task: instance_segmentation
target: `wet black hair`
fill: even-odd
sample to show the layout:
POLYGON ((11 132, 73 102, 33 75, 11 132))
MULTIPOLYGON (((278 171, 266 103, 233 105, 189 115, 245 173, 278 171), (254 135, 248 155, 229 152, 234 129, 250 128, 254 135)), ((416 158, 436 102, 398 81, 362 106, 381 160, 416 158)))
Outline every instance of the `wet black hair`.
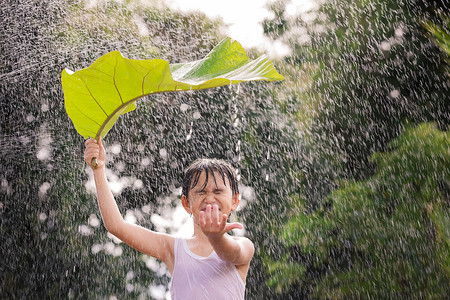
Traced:
POLYGON ((236 172, 232 165, 227 162, 223 160, 217 159, 208 159, 204 158, 202 159, 198 159, 195 161, 186 169, 182 186, 182 195, 188 197, 189 190, 193 187, 196 186, 203 171, 205 171, 206 175, 205 183, 203 184, 202 189, 203 191, 206 186, 208 182, 209 176, 211 174, 213 178, 215 183, 217 184, 216 177, 214 171, 220 174, 225 185, 227 184, 225 178, 228 178, 231 188, 233 195, 239 193, 237 177, 236 172))

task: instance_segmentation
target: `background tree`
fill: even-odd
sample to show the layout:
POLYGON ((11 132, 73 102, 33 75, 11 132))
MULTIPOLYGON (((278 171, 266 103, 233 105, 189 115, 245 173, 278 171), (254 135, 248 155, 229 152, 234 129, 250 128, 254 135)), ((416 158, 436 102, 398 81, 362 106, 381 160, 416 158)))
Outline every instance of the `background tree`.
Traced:
POLYGON ((302 254, 296 257, 288 256, 280 262, 272 262, 268 270, 273 276, 271 281, 280 291, 294 287, 309 290, 311 297, 344 299, 362 297, 389 298, 413 298, 417 297, 444 298, 448 294, 450 281, 449 246, 450 236, 448 230, 450 224, 448 188, 450 158, 447 151, 450 140, 448 132, 439 131, 433 124, 423 124, 407 131, 391 143, 391 152, 373 154, 372 161, 377 164, 377 172, 367 180, 343 183, 342 187, 333 191, 325 200, 328 204, 309 214, 301 204, 279 235, 285 243, 302 254), (317 270, 315 279, 308 273, 312 270, 317 270))
POLYGON ((281 40, 291 47, 292 53, 285 61, 295 66, 311 65, 316 66, 315 71, 309 73, 312 78, 312 89, 320 94, 322 101, 319 114, 310 130, 317 138, 323 136, 326 143, 330 143, 334 152, 343 154, 345 174, 361 179, 372 170, 368 161, 369 154, 384 149, 389 140, 401 133, 403 120, 408 119, 415 122, 437 120, 438 126, 442 129, 448 125, 448 79, 443 71, 446 64, 440 51, 428 37, 421 23, 425 18, 445 27, 444 21, 438 16, 445 10, 445 5, 439 1, 410 1, 403 4, 397 1, 322 1, 320 8, 300 15, 288 16, 285 9, 285 2, 278 2, 273 5, 276 18, 265 22, 266 33, 274 39, 281 40))
POLYGON ((448 236, 443 229, 448 221, 448 156, 444 155, 441 147, 448 148, 448 134, 440 131, 448 128, 449 115, 447 58, 431 40, 423 25, 425 19, 442 28, 447 28, 441 16, 447 6, 438 1, 328 1, 315 10, 290 18, 285 1, 274 3, 275 18, 265 22, 266 32, 272 37, 283 41, 292 48, 292 53, 284 62, 298 67, 306 66, 312 79, 312 90, 305 90, 304 95, 318 95, 321 102, 306 131, 306 149, 320 149, 313 154, 308 163, 302 168, 303 188, 301 193, 291 195, 290 201, 299 206, 280 234, 287 248, 266 261, 271 278, 269 282, 285 298, 346 298, 370 296, 379 297, 440 297, 448 292, 447 288, 439 288, 441 284, 448 287, 448 236), (425 121, 435 121, 437 129, 432 125, 414 126, 425 121), (390 154, 373 154, 394 150, 397 145, 400 149, 390 154), (429 269, 426 275, 419 266, 429 269), (435 165, 439 160, 446 168, 435 165), (413 128, 405 132, 405 125, 413 128), (433 206, 433 213, 426 209, 433 206))

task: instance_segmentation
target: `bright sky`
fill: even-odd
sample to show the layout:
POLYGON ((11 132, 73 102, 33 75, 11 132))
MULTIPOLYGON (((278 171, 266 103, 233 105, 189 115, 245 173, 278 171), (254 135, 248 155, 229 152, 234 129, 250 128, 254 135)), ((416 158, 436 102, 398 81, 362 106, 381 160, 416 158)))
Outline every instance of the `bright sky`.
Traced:
MULTIPOLYGON (((226 1, 210 0, 167 0, 165 3, 173 9, 184 11, 200 11, 212 18, 221 17, 227 26, 225 34, 236 40, 242 44, 244 48, 256 47, 271 56, 282 56, 289 53, 289 47, 279 42, 274 42, 264 37, 261 23, 264 19, 272 17, 272 12, 265 7, 275 0, 230 0, 226 1)), ((301 14, 316 8, 316 0, 290 0, 286 7, 286 14, 293 15, 301 14)))

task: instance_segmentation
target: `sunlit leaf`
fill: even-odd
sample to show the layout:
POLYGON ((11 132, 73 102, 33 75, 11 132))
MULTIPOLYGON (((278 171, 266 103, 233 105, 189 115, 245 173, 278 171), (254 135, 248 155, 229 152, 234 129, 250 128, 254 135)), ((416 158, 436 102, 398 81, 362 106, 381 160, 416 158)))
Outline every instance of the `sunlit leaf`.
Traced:
POLYGON ((136 100, 150 94, 168 92, 205 89, 255 80, 263 80, 272 81, 285 79, 275 69, 271 61, 264 55, 254 60, 250 60, 245 51, 239 43, 227 38, 220 43, 203 59, 189 63, 171 64, 162 59, 136 60, 124 58, 118 51, 107 53, 95 61, 90 67, 75 72, 65 69, 62 73, 62 84, 64 92, 66 111, 79 134, 86 138, 91 137, 104 137, 121 115, 136 109, 136 100))

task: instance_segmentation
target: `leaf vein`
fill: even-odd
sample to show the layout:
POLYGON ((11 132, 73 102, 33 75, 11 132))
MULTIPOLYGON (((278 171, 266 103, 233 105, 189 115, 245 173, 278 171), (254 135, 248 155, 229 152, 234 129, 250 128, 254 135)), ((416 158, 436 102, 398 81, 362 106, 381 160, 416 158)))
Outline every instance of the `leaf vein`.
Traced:
POLYGON ((164 73, 158 86, 158 90, 160 93, 161 89, 161 85, 164 80, 166 76, 167 72, 170 68, 165 68, 164 73))
POLYGON ((116 84, 115 78, 116 76, 116 70, 118 61, 117 60, 117 56, 116 58, 116 62, 114 68, 113 83, 117 92, 122 103, 122 104, 124 103, 122 97, 116 84))
POLYGON ((101 105, 100 104, 93 95, 90 89, 85 81, 80 77, 83 82, 85 85, 89 93, 92 98, 104 113, 107 117, 108 115, 101 105))
POLYGON ((100 124, 96 121, 90 117, 77 106, 75 102, 70 99, 67 99, 72 105, 75 109, 79 111, 82 115, 93 122, 99 126, 101 126, 101 124, 100 124))

